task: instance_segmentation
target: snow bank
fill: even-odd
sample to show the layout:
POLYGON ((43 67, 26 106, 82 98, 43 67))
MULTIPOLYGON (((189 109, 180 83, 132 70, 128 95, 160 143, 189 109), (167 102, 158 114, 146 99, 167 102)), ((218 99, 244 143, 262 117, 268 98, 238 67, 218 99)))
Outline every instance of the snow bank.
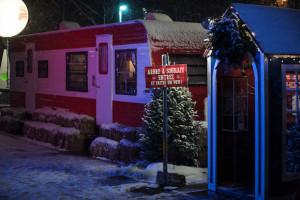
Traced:
POLYGON ((206 121, 200 121, 200 123, 199 123, 202 128, 206 128, 206 130, 208 126, 208 122, 206 121))
MULTIPOLYGON (((189 183, 195 182, 200 179, 202 180, 207 178, 207 168, 200 168, 185 166, 178 166, 176 165, 168 164, 168 172, 172 173, 176 173, 182 175, 184 175, 189 183)), ((149 165, 148 165, 146 169, 145 170, 150 172, 151 174, 155 174, 155 176, 158 171, 163 171, 163 163, 153 163, 149 165)))
MULTIPOLYGON (((163 171, 163 164, 161 163, 152 163, 147 166, 147 167, 143 169, 138 167, 135 165, 131 165, 126 167, 122 167, 119 171, 115 172, 119 175, 122 175, 127 176, 141 180, 144 180, 145 182, 155 184, 156 182, 156 176, 158 171, 163 171)), ((169 164, 168 165, 168 172, 180 174, 185 176, 187 185, 203 183, 207 183, 207 168, 201 168, 185 166, 180 166, 169 164)))

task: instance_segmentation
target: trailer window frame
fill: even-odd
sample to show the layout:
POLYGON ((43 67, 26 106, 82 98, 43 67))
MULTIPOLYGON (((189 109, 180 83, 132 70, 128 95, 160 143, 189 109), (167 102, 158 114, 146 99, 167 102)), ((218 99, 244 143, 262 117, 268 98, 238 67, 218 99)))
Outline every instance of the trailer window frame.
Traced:
POLYGON ((137 49, 117 49, 119 50, 115 50, 115 93, 119 95, 123 95, 136 96, 137 94, 137 49), (125 66, 127 55, 129 59, 131 56, 130 64, 129 66, 125 66), (120 68, 126 68, 127 72, 120 68))
POLYGON ((25 73, 25 64, 24 60, 17 60, 15 63, 15 76, 18 77, 24 77, 25 73))
POLYGON ((84 51, 80 51, 82 52, 67 52, 66 55, 66 90, 69 91, 88 92, 88 52, 84 51), (75 67, 76 65, 79 66, 77 70, 75 67), (74 57, 79 56, 79 59, 74 57), (82 85, 79 84, 82 83, 82 85), (79 68, 81 67, 82 69, 79 68))
POLYGON ((38 63, 38 78, 48 78, 49 74, 49 69, 48 64, 49 66, 48 60, 39 60, 38 63))

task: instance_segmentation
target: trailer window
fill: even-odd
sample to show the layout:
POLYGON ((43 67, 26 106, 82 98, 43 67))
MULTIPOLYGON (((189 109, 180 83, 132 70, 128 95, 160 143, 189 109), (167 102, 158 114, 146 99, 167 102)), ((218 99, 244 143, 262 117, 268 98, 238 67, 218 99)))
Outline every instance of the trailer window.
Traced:
POLYGON ((66 74, 66 89, 72 91, 78 91, 87 92, 88 90, 88 83, 87 70, 88 65, 87 58, 87 52, 72 52, 66 54, 66 63, 67 67, 66 74))
POLYGON ((116 83, 116 94, 132 95, 136 95, 137 81, 136 71, 137 61, 136 54, 136 50, 135 50, 129 49, 131 50, 117 50, 115 53, 115 63, 116 83))
POLYGON ((48 60, 41 60, 39 61, 38 62, 38 78, 48 78, 48 60))
POLYGON ((24 61, 16 61, 16 69, 15 67, 16 73, 16 77, 24 77, 24 61))
POLYGON ((170 64, 187 64, 188 80, 188 85, 206 85, 207 83, 207 70, 206 59, 204 58, 200 55, 180 55, 172 54, 169 56, 170 62, 170 64))

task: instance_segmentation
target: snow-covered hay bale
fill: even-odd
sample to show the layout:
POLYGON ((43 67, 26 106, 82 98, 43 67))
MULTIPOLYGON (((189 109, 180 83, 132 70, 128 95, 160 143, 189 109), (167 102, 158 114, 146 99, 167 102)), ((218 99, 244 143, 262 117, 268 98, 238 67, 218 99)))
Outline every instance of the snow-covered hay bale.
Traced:
POLYGON ((32 121, 28 121, 24 123, 23 131, 26 137, 42 142, 49 143, 66 151, 68 151, 76 153, 83 153, 85 148, 85 137, 81 136, 79 130, 75 128, 63 127, 60 126, 52 123, 32 121))
POLYGON ((119 142, 120 141, 123 139, 127 139, 133 141, 137 141, 137 128, 135 127, 128 127, 117 123, 113 123, 111 124, 102 124, 100 127, 100 134, 102 137, 106 137, 108 138, 119 142))
POLYGON ((80 137, 80 132, 78 129, 72 128, 60 127, 55 131, 57 131, 57 135, 56 137, 58 140, 56 145, 61 148, 67 150, 65 151, 77 152, 79 153, 83 151, 83 139, 84 138, 80 137))
POLYGON ((1 108, 0 110, 1 116, 12 116, 13 114, 12 110, 10 109, 12 108, 10 108, 4 107, 6 108, 1 108))
POLYGON ((120 154, 119 142, 103 137, 97 137, 96 139, 92 141, 90 148, 90 150, 92 157, 96 158, 99 157, 103 157, 114 161, 119 160, 120 154))
POLYGON ((120 142, 120 161, 127 163, 129 163, 135 161, 139 158, 140 147, 139 147, 138 143, 134 142, 131 141, 126 139, 122 139, 120 142))
POLYGON ((35 121, 39 121, 57 124, 63 127, 72 127, 80 130, 81 135, 91 136, 95 134, 95 128, 96 124, 94 118, 87 115, 84 115, 71 112, 66 109, 59 108, 45 107, 44 108, 36 109, 33 113, 31 118, 35 121))
POLYGON ((0 130, 2 130, 9 133, 18 134, 22 134, 22 129, 24 122, 21 120, 8 115, 5 116, 1 117, 0 118, 0 130))
POLYGON ((53 137, 53 135, 56 135, 57 129, 60 126, 54 125, 56 124, 47 123, 32 121, 26 121, 24 124, 23 131, 25 136, 31 139, 32 139, 43 142, 47 142, 49 141, 49 137, 53 137))
POLYGON ((26 112, 25 108, 17 107, 19 108, 15 107, 17 108, 5 107, 7 108, 2 108, 0 109, 0 113, 2 117, 5 116, 9 116, 22 120, 26 118, 26 112))

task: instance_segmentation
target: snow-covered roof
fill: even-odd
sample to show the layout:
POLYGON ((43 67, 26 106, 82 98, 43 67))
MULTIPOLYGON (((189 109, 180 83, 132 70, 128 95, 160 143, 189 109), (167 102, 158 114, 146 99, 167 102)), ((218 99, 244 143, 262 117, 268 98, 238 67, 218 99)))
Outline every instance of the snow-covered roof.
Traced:
POLYGON ((264 6, 249 4, 233 4, 233 8, 237 11, 239 16, 247 25, 251 31, 255 34, 255 38, 264 53, 269 54, 300 54, 300 10, 264 6))
POLYGON ((168 15, 161 13, 148 13, 145 17, 146 20, 151 20, 164 21, 173 22, 173 21, 168 15))
POLYGON ((172 48, 195 49, 199 49, 204 48, 204 40, 207 36, 207 30, 203 28, 200 23, 178 22, 169 22, 153 20, 143 20, 143 23, 147 31, 148 38, 153 48, 168 48, 172 47, 172 48))

